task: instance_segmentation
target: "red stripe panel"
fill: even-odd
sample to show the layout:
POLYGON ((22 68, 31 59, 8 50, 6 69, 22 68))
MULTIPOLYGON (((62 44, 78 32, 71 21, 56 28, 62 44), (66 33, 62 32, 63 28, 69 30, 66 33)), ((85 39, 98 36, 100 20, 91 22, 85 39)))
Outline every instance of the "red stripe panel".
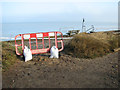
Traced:
POLYGON ((50 35, 47 33, 43 33, 43 37, 46 37, 50 35))
POLYGON ((30 34, 30 38, 36 38, 36 34, 30 34))

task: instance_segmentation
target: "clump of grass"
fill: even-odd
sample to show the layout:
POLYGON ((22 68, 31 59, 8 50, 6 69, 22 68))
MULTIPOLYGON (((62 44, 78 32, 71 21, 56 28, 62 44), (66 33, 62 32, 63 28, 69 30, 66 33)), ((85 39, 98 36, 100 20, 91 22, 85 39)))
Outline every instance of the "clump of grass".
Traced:
POLYGON ((15 53, 15 49, 14 45, 13 47, 11 43, 7 42, 2 42, 2 67, 3 71, 8 70, 10 66, 14 64, 16 62, 17 58, 16 54, 15 53))
POLYGON ((92 35, 86 34, 81 34, 74 36, 74 38, 68 43, 69 44, 65 46, 65 50, 64 50, 66 53, 79 58, 93 58, 105 55, 109 53, 110 51, 111 53, 111 46, 109 42, 104 42, 108 40, 104 40, 97 38, 93 37, 92 35))
POLYGON ((115 49, 120 47, 120 43, 119 45, 120 41, 119 40, 120 36, 114 36, 114 37, 109 40, 108 39, 110 46, 110 50, 113 51, 115 49))

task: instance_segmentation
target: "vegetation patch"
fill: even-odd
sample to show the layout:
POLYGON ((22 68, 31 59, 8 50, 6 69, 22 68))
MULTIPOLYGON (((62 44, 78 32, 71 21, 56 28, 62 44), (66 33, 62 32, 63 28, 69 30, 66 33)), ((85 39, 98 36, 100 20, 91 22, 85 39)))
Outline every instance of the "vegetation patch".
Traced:
POLYGON ((15 63, 17 59, 17 57, 15 53, 15 49, 14 45, 13 47, 11 43, 7 42, 2 42, 2 67, 3 71, 4 71, 8 69, 9 69, 9 67, 15 63))
POLYGON ((82 34, 75 35, 71 41, 66 45, 65 46, 65 50, 64 48, 65 53, 66 53, 75 57, 82 58, 93 58, 102 56, 107 54, 113 51, 113 49, 117 48, 119 47, 118 42, 118 36, 114 35, 111 36, 111 34, 105 33, 96 33, 90 34, 80 33, 82 34))

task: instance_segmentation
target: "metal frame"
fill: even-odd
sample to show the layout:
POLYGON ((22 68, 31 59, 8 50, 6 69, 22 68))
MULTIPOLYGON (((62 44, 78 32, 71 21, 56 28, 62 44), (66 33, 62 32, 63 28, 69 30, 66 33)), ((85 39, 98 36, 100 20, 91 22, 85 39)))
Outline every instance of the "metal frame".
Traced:
POLYGON ((61 32, 41 32, 39 33, 34 33, 20 34, 15 36, 15 45, 16 54, 19 55, 24 55, 21 53, 19 53, 18 48, 20 45, 22 48, 22 52, 24 49, 24 39, 28 39, 29 41, 29 46, 32 53, 33 54, 40 54, 49 52, 51 47, 50 42, 50 38, 51 40, 50 36, 54 37, 53 36, 55 37, 55 45, 58 49, 58 42, 62 43, 61 44, 61 49, 58 50, 61 51, 62 51, 64 47, 63 38, 63 36, 61 32), (31 38, 35 38, 36 40, 36 49, 32 49, 31 46, 31 38), (44 42, 44 37, 48 37, 49 41, 49 47, 47 48, 44 47, 45 43, 44 42), (17 40, 16 39, 19 37, 21 37, 21 44, 17 44, 17 40), (38 49, 38 44, 42 44, 43 46, 43 48, 42 49, 38 49), (38 43, 37 37, 38 38, 42 38, 42 43, 38 43), (60 34, 61 36, 61 40, 58 40, 58 38, 57 34, 60 34))

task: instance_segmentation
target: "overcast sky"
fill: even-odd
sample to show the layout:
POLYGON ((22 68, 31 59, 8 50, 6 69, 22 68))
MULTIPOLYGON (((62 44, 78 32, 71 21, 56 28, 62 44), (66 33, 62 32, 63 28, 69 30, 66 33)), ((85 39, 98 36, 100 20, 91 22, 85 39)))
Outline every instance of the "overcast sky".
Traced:
POLYGON ((93 22, 117 22, 118 18, 118 0, 81 0, 3 0, 0 2, 1 10, 2 21, 3 23, 18 22, 78 22, 82 20, 82 18, 84 18, 88 20, 86 21, 93 22))

